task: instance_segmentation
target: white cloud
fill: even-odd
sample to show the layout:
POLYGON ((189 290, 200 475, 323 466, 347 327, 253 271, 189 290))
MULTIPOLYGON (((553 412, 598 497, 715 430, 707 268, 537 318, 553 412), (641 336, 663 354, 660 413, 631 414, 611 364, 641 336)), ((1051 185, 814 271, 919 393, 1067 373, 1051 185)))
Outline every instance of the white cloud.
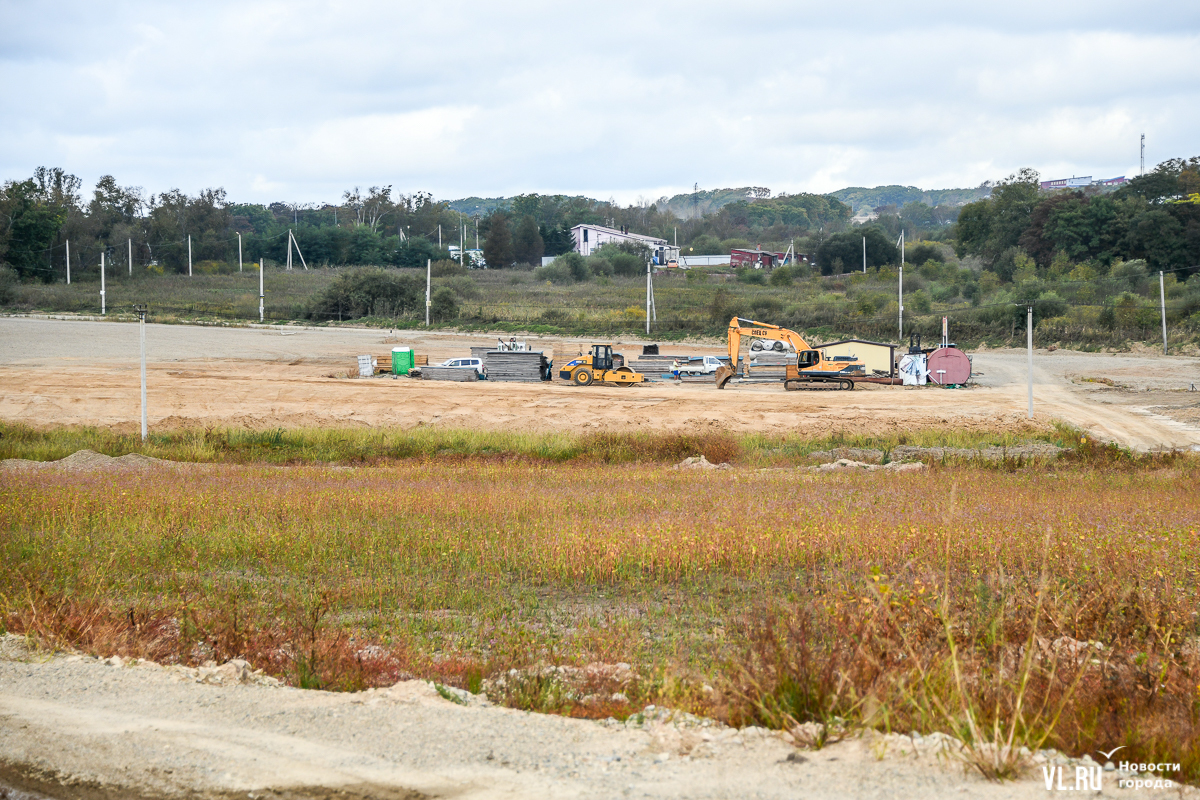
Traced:
POLYGON ((5 25, 0 34, 0 117, 0 178, 24 178, 38 165, 61 166, 92 182, 106 172, 152 192, 222 185, 239 200, 334 200, 348 187, 391 184, 399 191, 431 190, 440 197, 562 191, 630 201, 700 186, 766 185, 777 191, 828 191, 847 185, 902 183, 934 188, 973 185, 1030 165, 1048 174, 1128 175, 1136 168, 1138 135, 1147 133, 1148 162, 1199 154, 1194 135, 1200 115, 1200 7, 1184 2, 1144 2, 1135 14, 1118 2, 925 3, 920 9, 872 0, 852 9, 815 3, 619 3, 581 8, 538 2, 444 4, 215 2, 192 7, 149 3, 113 6, 21 4, 0 0, 5 25))

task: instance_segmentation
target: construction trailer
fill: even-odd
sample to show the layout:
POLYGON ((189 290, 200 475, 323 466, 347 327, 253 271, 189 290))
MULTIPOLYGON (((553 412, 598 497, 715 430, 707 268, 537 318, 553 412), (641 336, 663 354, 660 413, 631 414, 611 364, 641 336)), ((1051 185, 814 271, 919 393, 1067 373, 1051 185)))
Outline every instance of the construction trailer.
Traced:
POLYGON ((897 345, 858 339, 845 339, 819 346, 831 360, 834 356, 852 356, 863 362, 867 375, 892 378, 896 377, 896 353, 897 345))

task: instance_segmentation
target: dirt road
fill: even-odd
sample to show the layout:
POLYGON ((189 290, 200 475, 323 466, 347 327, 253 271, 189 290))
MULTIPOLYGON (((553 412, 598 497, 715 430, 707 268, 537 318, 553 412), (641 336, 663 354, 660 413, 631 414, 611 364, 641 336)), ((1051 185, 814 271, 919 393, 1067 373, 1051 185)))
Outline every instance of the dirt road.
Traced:
MULTIPOLYGON (((148 326, 150 426, 159 429, 216 424, 264 428, 309 425, 435 425, 536 431, 606 429, 681 430, 714 429, 742 432, 825 434, 832 432, 876 433, 937 427, 1019 433, 1061 419, 1107 439, 1140 449, 1200 446, 1200 395, 1187 389, 1200 381, 1200 359, 1146 355, 1111 355, 1038 351, 1035 360, 1035 418, 1026 419, 1025 353, 995 350, 974 353, 975 385, 963 390, 867 386, 852 392, 785 392, 775 385, 742 386, 721 391, 707 385, 662 382, 625 389, 548 384, 457 383, 348 378, 356 354, 385 354, 395 344, 411 345, 434 361, 469 353, 469 346, 495 343, 493 336, 345 328, 220 328, 152 325, 148 326)), ((137 325, 102 322, 0 318, 0 418, 34 424, 94 424, 135 431, 139 417, 137 325)), ((533 348, 558 351, 558 360, 577 353, 584 341, 530 339, 533 348)), ((664 345, 664 351, 698 354, 719 352, 720 344, 664 345)), ((640 352, 640 341, 625 341, 620 347, 633 357, 640 352)))
MULTIPOLYGON (((91 658, 30 656, 15 637, 0 638, 0 798, 7 785, 57 798, 347 798, 609 798, 613 797, 762 798, 1042 798, 1047 794, 1039 766, 1017 783, 993 784, 966 770, 941 739, 870 735, 817 750, 798 751, 765 729, 730 729, 692 718, 668 722, 652 712, 639 723, 593 722, 486 707, 469 695, 466 706, 447 701, 429 683, 409 681, 384 690, 339 694, 235 683, 222 686, 198 684, 192 675, 154 666, 113 666, 91 658)), ((1103 774, 1104 796, 1194 797, 1200 794, 1116 790, 1116 773, 1103 774)), ((1074 764, 1064 764, 1067 786, 1074 786, 1074 764)))

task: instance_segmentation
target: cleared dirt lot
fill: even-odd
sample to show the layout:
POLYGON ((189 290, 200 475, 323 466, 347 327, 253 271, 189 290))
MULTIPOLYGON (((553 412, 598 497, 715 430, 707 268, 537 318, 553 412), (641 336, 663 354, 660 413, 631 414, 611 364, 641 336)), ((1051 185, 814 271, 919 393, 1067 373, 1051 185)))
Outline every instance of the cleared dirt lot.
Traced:
MULTIPOLYGON (((1200 359, 1146 354, 1095 354, 1038 351, 1035 356, 1035 419, 1026 418, 1026 364, 1024 351, 991 350, 974 353, 975 385, 964 390, 867 386, 852 392, 786 392, 776 385, 744 385, 719 392, 709 385, 662 382, 631 388, 575 387, 565 384, 451 383, 382 378, 366 380, 348 378, 358 353, 384 354, 397 344, 411 345, 434 362, 469 353, 469 346, 494 344, 492 336, 347 328, 222 328, 152 325, 147 327, 150 424, 152 428, 225 425, 265 428, 311 425, 431 425, 528 430, 628 429, 669 430, 719 429, 731 431, 822 435, 835 431, 866 434, 937 427, 1019 433, 1061 419, 1107 439, 1140 449, 1200 446, 1200 395, 1189 388, 1200 383, 1200 359)), ((135 431, 139 415, 138 326, 108 322, 0 318, 0 418, 37 425, 87 424, 135 431)), ((554 352, 559 363, 588 344, 584 341, 527 337, 533 347, 554 352)), ((720 343, 663 344, 664 352, 719 353, 720 343)), ((634 358, 644 342, 625 339, 619 347, 634 358)))

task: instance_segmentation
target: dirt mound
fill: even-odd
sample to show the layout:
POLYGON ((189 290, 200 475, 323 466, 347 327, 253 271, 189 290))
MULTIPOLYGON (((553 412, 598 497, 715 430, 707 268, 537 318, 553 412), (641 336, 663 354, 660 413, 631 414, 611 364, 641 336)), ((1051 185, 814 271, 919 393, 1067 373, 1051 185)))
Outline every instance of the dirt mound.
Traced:
POLYGON ((690 457, 671 468, 678 470, 682 469, 693 470, 727 470, 732 468, 730 464, 726 463, 713 463, 708 461, 704 455, 696 457, 690 457))
POLYGON ((836 461, 808 468, 811 471, 822 472, 845 471, 878 471, 899 472, 920 471, 926 468, 923 462, 903 462, 893 461, 885 465, 866 463, 843 458, 836 461))
MULTIPOLYGON (((890 451, 890 461, 920 461, 950 459, 1001 461, 1007 458, 1043 458, 1052 459, 1063 453, 1064 449, 1048 443, 1027 443, 1008 447, 992 446, 977 449, 967 448, 939 447, 897 446, 890 451)), ((877 464, 882 463, 884 451, 877 449, 839 448, 832 450, 811 452, 808 457, 824 464, 844 460, 877 464)))
POLYGON ((85 448, 59 460, 45 462, 22 459, 7 459, 0 462, 0 469, 13 470, 28 470, 51 469, 75 472, 113 471, 133 471, 146 470, 158 465, 174 464, 173 462, 137 454, 127 454, 117 457, 108 456, 85 448))

